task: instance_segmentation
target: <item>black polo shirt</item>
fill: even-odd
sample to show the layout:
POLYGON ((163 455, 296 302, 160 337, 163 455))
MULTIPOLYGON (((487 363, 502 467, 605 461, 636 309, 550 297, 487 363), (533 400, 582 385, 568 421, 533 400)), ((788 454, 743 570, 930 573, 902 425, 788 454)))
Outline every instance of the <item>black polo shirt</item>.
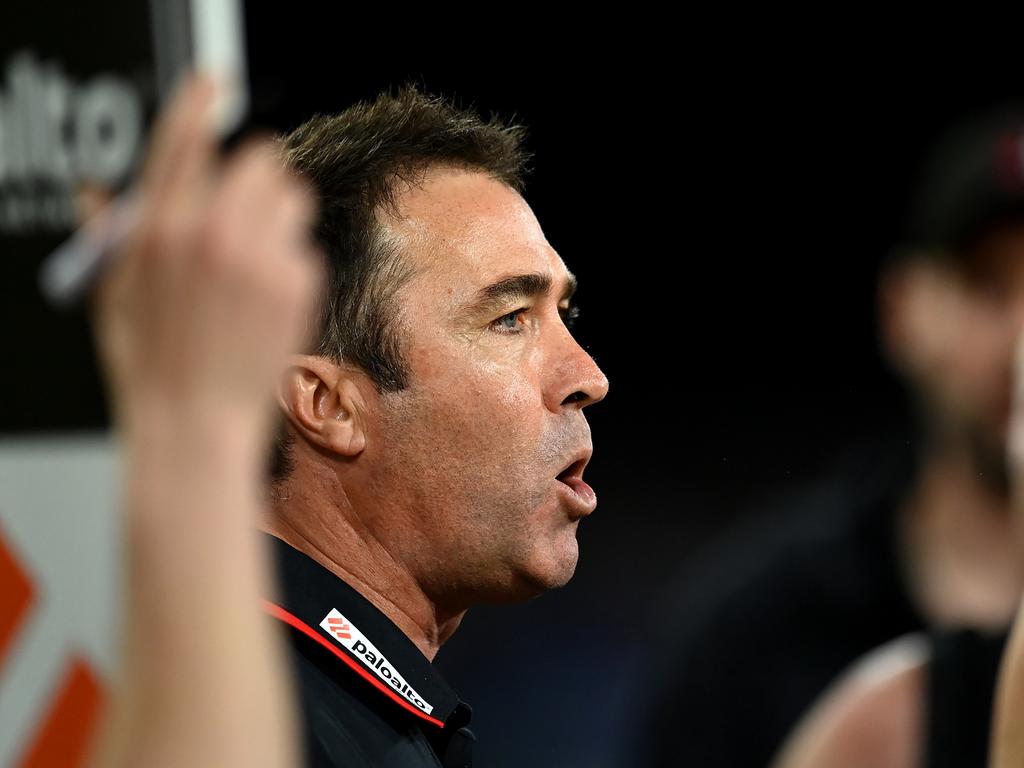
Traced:
POLYGON ((268 613, 288 625, 293 670, 302 710, 307 764, 314 766, 346 766, 460 768, 471 766, 471 749, 474 737, 467 727, 472 710, 450 688, 432 664, 396 625, 358 592, 309 557, 276 538, 270 536, 279 581, 280 601, 264 603, 268 613))

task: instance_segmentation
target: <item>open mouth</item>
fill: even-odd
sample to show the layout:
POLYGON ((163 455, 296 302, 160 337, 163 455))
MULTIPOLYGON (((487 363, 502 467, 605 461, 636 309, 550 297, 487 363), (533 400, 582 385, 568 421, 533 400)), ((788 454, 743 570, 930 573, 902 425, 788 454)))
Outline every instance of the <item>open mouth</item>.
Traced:
POLYGON ((581 478, 589 459, 588 455, 573 462, 563 469, 556 477, 563 490, 562 497, 570 507, 572 519, 577 519, 593 512, 597 503, 596 495, 592 488, 581 478))
POLYGON ((571 485, 571 480, 574 479, 582 480, 583 471, 587 462, 586 459, 579 459, 569 465, 556 476, 556 479, 564 483, 571 485))

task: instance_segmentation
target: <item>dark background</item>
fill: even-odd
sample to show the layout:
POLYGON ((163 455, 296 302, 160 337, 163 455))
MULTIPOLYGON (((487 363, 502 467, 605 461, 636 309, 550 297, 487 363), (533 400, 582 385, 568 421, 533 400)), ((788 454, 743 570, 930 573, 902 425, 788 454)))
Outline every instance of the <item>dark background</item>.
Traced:
MULTIPOLYGON (((659 593, 702 547, 788 489, 824 471, 839 455, 871 434, 900 439, 907 420, 907 404, 877 350, 874 296, 877 268, 900 235, 904 209, 928 144, 952 121, 992 104, 1024 98, 1014 52, 986 40, 986 55, 966 54, 964 38, 912 35, 891 42, 863 32, 847 40, 825 23, 814 36, 762 34, 750 18, 743 33, 735 24, 604 17, 557 28, 532 10, 508 9, 502 21, 422 19, 403 25, 419 32, 396 33, 398 10, 373 18, 292 3, 250 8, 249 33, 256 124, 274 130, 290 129, 314 112, 331 112, 405 81, 527 124, 536 159, 526 195, 556 249, 580 279, 578 337, 611 379, 610 397, 589 411, 596 452, 586 476, 601 497, 598 512, 580 526, 581 562, 570 586, 525 605, 476 608, 437 659, 457 689, 474 707, 481 763, 494 766, 597 766, 611 764, 635 701, 624 694, 657 614, 659 593)), ((0 431, 96 430, 107 425, 82 313, 54 316, 34 296, 32 251, 2 243, 4 345, 0 431)), ((145 43, 123 2, 108 14, 59 9, 51 37, 16 41, 0 28, 0 51, 26 46, 89 71, 61 51, 122 51, 121 62, 145 60, 145 43)))

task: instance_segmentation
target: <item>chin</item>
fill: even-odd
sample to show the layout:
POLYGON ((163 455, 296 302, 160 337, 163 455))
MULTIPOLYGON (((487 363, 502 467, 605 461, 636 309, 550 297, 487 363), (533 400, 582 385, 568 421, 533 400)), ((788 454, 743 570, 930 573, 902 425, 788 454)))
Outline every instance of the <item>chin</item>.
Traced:
POLYGON ((539 555, 528 572, 527 577, 536 589, 537 594, 565 586, 572 578, 575 572, 579 556, 577 543, 574 534, 569 542, 559 542, 559 546, 554 546, 539 555))
POLYGON ((546 592, 565 586, 571 579, 576 569, 577 555, 575 548, 572 552, 546 553, 544 558, 520 565, 511 573, 508 581, 499 590, 494 590, 486 602, 499 604, 523 602, 538 597, 546 592))

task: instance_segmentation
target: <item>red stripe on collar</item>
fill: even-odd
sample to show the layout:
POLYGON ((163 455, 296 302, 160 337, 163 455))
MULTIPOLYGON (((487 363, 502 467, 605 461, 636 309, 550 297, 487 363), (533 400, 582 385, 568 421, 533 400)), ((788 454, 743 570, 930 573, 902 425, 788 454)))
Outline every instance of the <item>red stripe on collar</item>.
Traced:
POLYGON ((283 608, 267 600, 263 600, 263 607, 265 611, 275 618, 289 625, 315 641, 332 653, 372 685, 390 698, 396 703, 416 716, 442 728, 445 726, 444 722, 421 711, 397 695, 382 682, 374 677, 355 660, 341 650, 314 629, 283 608))

